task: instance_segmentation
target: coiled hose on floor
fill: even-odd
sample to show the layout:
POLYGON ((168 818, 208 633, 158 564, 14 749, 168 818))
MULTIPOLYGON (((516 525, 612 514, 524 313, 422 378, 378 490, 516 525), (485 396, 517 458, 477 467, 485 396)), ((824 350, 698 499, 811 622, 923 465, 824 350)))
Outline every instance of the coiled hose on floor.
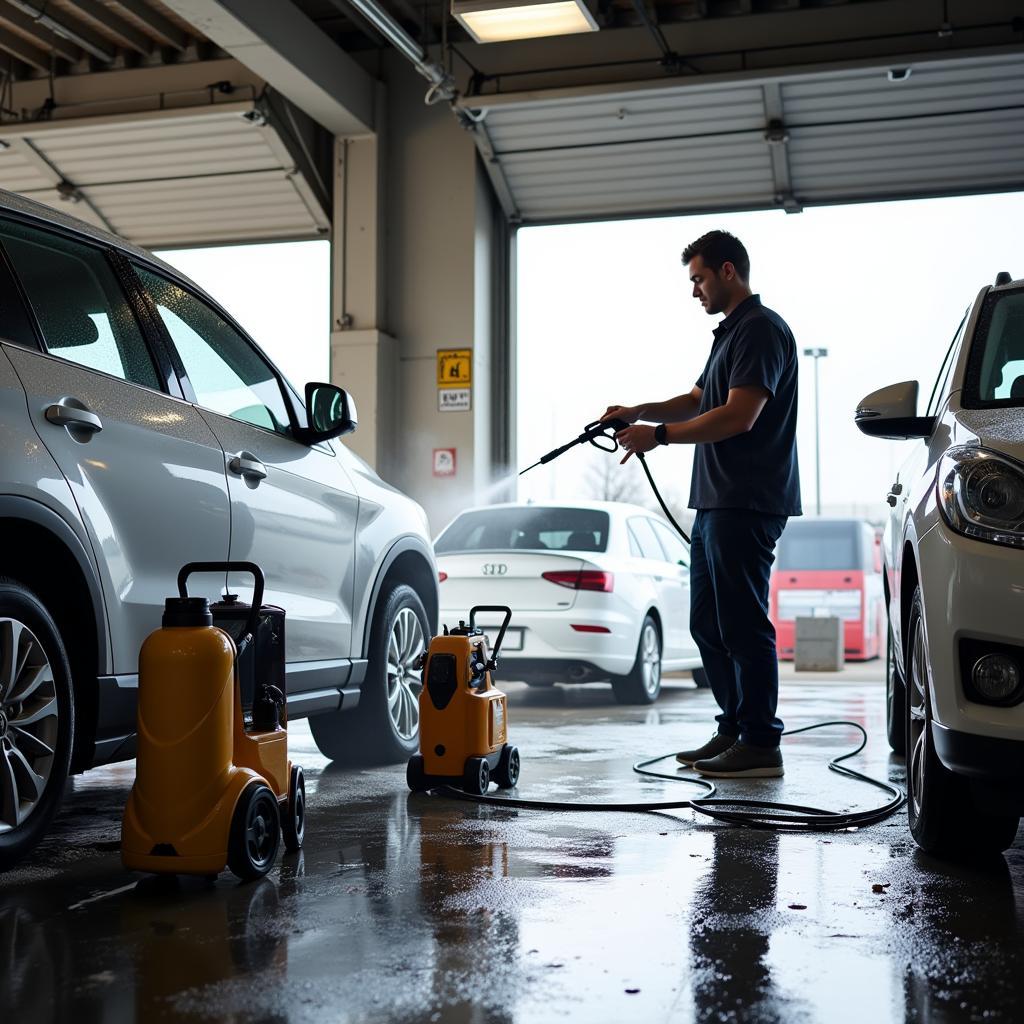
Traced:
POLYGON ((723 823, 750 828, 775 831, 835 831, 858 828, 877 823, 892 815, 906 803, 906 796, 901 788, 889 782, 873 778, 841 764, 863 751, 868 735, 860 724, 845 719, 818 723, 784 732, 785 737, 820 729, 839 726, 855 728, 861 735, 860 744, 854 749, 829 761, 828 768, 836 773, 868 784, 890 794, 890 799, 881 806, 859 811, 832 811, 796 804, 715 796, 716 786, 705 779, 652 770, 651 766, 675 756, 671 753, 636 762, 632 771, 642 775, 699 786, 707 795, 683 801, 626 802, 584 802, 539 800, 467 793, 454 787, 444 786, 432 790, 435 794, 487 805, 533 810, 565 811, 646 812, 689 809, 723 823))

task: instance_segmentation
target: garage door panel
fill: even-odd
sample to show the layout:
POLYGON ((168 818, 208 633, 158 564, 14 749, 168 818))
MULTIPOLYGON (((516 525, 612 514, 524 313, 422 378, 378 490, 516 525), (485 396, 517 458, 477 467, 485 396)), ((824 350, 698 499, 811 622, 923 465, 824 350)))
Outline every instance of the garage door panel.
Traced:
POLYGON ((583 89, 576 95, 514 97, 478 98, 486 111, 485 126, 517 213, 524 222, 659 212, 716 209, 763 207, 798 209, 801 204, 1023 188, 1024 180, 1024 112, 1013 108, 1024 103, 1024 62, 1019 55, 1000 54, 914 62, 906 81, 889 82, 887 65, 802 72, 724 84, 693 79, 663 85, 609 86, 606 94, 583 89))
POLYGON ((743 168, 759 173, 770 174, 770 161, 764 146, 739 142, 732 145, 719 146, 678 142, 627 146, 596 150, 560 150, 545 154, 513 155, 505 158, 504 163, 511 174, 541 178, 547 182, 574 175, 591 176, 623 172, 634 173, 641 167, 648 169, 657 166, 670 167, 677 176, 734 171, 743 168))
POLYGON ((904 81, 889 82, 887 68, 834 74, 828 78, 786 83, 781 86, 787 122, 792 128, 810 122, 838 122, 874 116, 903 117, 1008 106, 1019 103, 1024 91, 1024 67, 1019 57, 1004 57, 982 61, 939 62, 911 65, 911 76, 904 81))
POLYGON ((655 138, 711 134, 760 128, 763 123, 763 101, 760 87, 725 90, 711 96, 696 96, 693 91, 671 90, 656 95, 628 93, 570 103, 535 104, 521 108, 501 108, 500 113, 492 110, 488 115, 487 126, 495 145, 504 152, 568 145, 598 145, 610 142, 625 143, 655 138))
POLYGON ((321 238, 329 231, 329 215, 316 198, 316 190, 301 182, 286 145, 262 115, 252 118, 254 104, 245 102, 185 110, 154 111, 135 115, 16 126, 9 131, 17 137, 9 150, 0 151, 0 185, 76 215, 150 248, 176 244, 248 241, 258 238, 321 238), (83 199, 72 207, 61 202, 54 186, 62 179, 83 199))
POLYGON ((810 201, 875 192, 889 196, 896 194, 911 195, 922 191, 935 192, 947 188, 983 188, 1024 187, 1024 111, 1009 115, 988 114, 983 117, 960 115, 933 118, 909 123, 899 122, 825 129, 794 129, 789 149, 789 164, 795 191, 810 201))
POLYGON ((649 211, 662 202, 667 209, 720 207, 724 199, 744 205, 768 200, 773 191, 770 156, 761 138, 716 136, 696 142, 681 140, 506 155, 502 162, 509 183, 524 216, 533 219, 554 216, 587 215, 592 209, 616 213, 636 209, 649 211))

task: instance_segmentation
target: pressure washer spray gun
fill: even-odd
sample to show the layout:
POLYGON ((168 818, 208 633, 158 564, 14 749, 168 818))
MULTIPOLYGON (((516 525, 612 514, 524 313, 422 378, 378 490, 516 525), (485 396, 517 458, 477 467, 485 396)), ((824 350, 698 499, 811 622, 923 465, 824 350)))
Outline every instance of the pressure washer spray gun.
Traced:
MULTIPOLYGON (((578 437, 544 455, 536 462, 519 473, 520 477, 537 466, 547 464, 578 445, 589 443, 603 451, 610 453, 616 452, 620 447, 615 437, 618 432, 631 425, 618 417, 606 420, 599 420, 589 423, 578 437), (600 443, 599 439, 611 444, 600 443)), ((690 544, 690 538, 676 520, 666 505, 655 482, 647 463, 644 453, 638 451, 636 454, 656 498, 667 519, 686 543, 690 544)))
POLYGON ((580 435, 575 439, 546 454, 533 464, 520 472, 520 476, 524 474, 537 466, 547 464, 577 445, 589 443, 602 450, 611 453, 615 452, 619 447, 614 435, 630 425, 622 419, 614 418, 606 421, 598 420, 588 424, 580 435), (598 437, 611 442, 610 446, 598 442, 598 437))

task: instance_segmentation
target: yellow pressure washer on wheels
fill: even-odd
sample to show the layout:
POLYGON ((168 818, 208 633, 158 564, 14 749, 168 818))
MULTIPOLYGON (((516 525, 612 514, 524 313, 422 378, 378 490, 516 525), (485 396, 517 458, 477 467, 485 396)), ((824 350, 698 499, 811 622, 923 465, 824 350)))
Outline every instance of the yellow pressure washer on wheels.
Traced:
POLYGON ((122 829, 122 861, 127 868, 163 874, 217 875, 226 866, 241 879, 254 879, 266 874, 274 864, 282 830, 287 849, 298 850, 304 841, 305 791, 302 769, 288 760, 284 633, 284 610, 262 604, 265 577, 258 566, 249 562, 201 562, 184 565, 178 576, 179 597, 167 598, 161 627, 147 638, 139 655, 139 678, 137 776, 125 810, 122 829), (191 573, 245 571, 256 578, 251 608, 231 595, 211 606, 205 597, 188 597, 186 581, 191 573))
POLYGON ((513 612, 506 606, 474 606, 470 611, 468 624, 462 620, 457 627, 433 638, 424 657, 424 685, 420 694, 420 753, 412 756, 407 767, 407 782, 413 793, 450 785, 479 796, 486 793, 492 780, 502 789, 515 787, 520 774, 519 750, 507 742, 507 696, 493 686, 491 673, 496 670, 498 654, 513 612), (501 612, 505 615, 492 652, 488 650, 488 638, 475 622, 477 612, 501 612))

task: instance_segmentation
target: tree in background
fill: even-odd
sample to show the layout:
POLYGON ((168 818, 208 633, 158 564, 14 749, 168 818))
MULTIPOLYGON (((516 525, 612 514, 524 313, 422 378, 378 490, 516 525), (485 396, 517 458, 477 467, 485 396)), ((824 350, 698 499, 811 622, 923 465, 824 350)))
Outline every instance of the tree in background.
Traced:
POLYGON ((587 496, 597 500, 632 503, 650 508, 653 500, 648 484, 637 460, 632 459, 624 465, 620 465, 618 457, 609 456, 594 459, 587 473, 584 484, 587 496))

